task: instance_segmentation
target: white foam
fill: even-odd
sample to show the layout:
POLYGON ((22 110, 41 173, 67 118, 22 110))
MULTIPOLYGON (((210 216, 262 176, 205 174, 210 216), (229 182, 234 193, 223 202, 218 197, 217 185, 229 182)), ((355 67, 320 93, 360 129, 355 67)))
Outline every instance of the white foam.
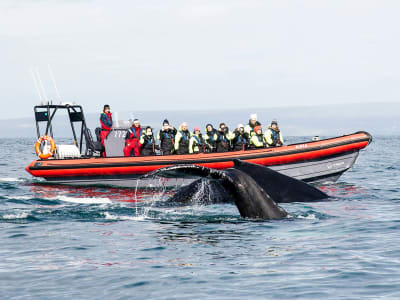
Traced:
POLYGON ((29 200, 34 199, 30 196, 3 196, 7 199, 23 200, 29 200))
MULTIPOLYGON (((71 203, 88 204, 109 204, 113 202, 108 198, 104 198, 88 197, 84 198, 74 197, 65 196, 61 195, 62 196, 44 198, 46 197, 44 197, 40 199, 47 200, 58 200, 71 203)), ((23 200, 32 200, 36 197, 28 196, 4 196, 8 199, 23 200)))
POLYGON ((108 204, 113 202, 108 198, 98 198, 94 197, 84 198, 80 198, 64 196, 57 196, 59 197, 49 198, 47 199, 50 200, 60 200, 66 202, 84 204, 108 204))
POLYGON ((300 215, 296 218, 302 219, 313 220, 317 220, 317 216, 316 218, 315 214, 309 214, 311 215, 303 216, 300 215))
POLYGON ((103 212, 104 215, 107 220, 122 220, 139 221, 147 219, 145 215, 135 216, 119 216, 113 215, 107 212, 103 212))
POLYGON ((7 214, 2 216, 2 219, 26 219, 28 217, 28 213, 24 212, 17 214, 7 214))
POLYGON ((23 180, 19 178, 10 178, 6 177, 4 178, 0 178, 0 182, 22 182, 23 180))

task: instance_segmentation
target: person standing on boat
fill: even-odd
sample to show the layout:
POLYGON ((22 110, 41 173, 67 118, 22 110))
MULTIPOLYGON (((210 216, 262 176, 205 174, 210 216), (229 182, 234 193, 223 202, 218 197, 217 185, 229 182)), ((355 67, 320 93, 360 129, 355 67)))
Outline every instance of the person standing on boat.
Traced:
POLYGON ((144 157, 145 156, 155 155, 155 151, 156 147, 153 135, 152 128, 149 126, 148 125, 145 129, 145 131, 141 136, 139 141, 142 148, 141 149, 141 153, 144 157))
POLYGON ((174 150, 175 137, 177 132, 177 131, 173 126, 169 124, 169 122, 166 118, 163 122, 162 128, 159 132, 157 138, 160 142, 160 149, 163 155, 168 155, 173 154, 174 150))
POLYGON ((264 148, 266 145, 264 141, 264 137, 262 133, 262 127, 260 126, 255 126, 254 129, 255 135, 252 136, 250 140, 250 147, 254 149, 255 148, 264 148))
POLYGON ((134 119, 134 120, 130 128, 129 128, 125 137, 125 146, 123 150, 125 156, 139 156, 141 151, 141 145, 139 142, 139 140, 142 134, 142 129, 140 125, 140 123, 138 119, 134 119))
POLYGON ((191 154, 204 153, 206 148, 206 145, 201 133, 200 128, 201 127, 196 126, 194 129, 193 133, 189 141, 189 153, 191 154))
POLYGON ((182 123, 175 137, 175 150, 176 154, 188 154, 189 152, 189 142, 191 135, 189 130, 188 129, 188 125, 186 122, 182 123))
POLYGON ((264 138, 269 147, 277 147, 282 146, 284 142, 283 137, 278 126, 277 120, 272 120, 271 125, 270 125, 265 133, 264 138))
MULTIPOLYGON (((113 123, 112 118, 112 114, 110 111, 110 106, 106 104, 105 106, 104 104, 103 110, 100 116, 100 122, 101 126, 100 139, 101 143, 105 148, 105 144, 104 140, 106 139, 112 128, 113 123)), ((105 152, 103 152, 103 156, 105 156, 105 152)))
POLYGON ((209 152, 216 152, 217 147, 216 146, 218 137, 217 132, 213 127, 212 124, 207 124, 205 133, 204 138, 206 145, 208 146, 209 152))
POLYGON ((217 152, 226 152, 230 151, 231 147, 230 141, 232 140, 234 136, 233 133, 231 133, 225 123, 220 123, 219 129, 217 132, 218 137, 216 142, 217 152))
POLYGON ((249 139, 247 133, 244 132, 244 126, 243 124, 239 124, 237 128, 235 130, 233 134, 234 134, 234 138, 232 140, 232 145, 233 151, 237 151, 246 150, 249 144, 249 139))
POLYGON ((249 122, 244 129, 244 130, 250 138, 254 135, 256 134, 254 130, 255 127, 257 126, 261 126, 261 123, 257 121, 257 114, 251 114, 250 117, 249 122))

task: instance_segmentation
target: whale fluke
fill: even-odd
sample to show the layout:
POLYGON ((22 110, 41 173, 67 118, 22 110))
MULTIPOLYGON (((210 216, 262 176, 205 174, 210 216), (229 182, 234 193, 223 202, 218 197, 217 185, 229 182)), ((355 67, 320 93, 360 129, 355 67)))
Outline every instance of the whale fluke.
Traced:
POLYGON ((256 219, 281 219, 288 215, 286 211, 277 205, 277 203, 300 202, 307 202, 320 200, 328 197, 328 195, 308 184, 270 169, 264 166, 245 162, 238 160, 234 160, 234 167, 224 170, 217 170, 195 165, 177 165, 160 169, 153 172, 146 176, 179 177, 191 177, 199 179, 190 184, 179 189, 168 201, 175 203, 193 204, 196 203, 202 204, 219 203, 235 203, 242 217, 256 219))

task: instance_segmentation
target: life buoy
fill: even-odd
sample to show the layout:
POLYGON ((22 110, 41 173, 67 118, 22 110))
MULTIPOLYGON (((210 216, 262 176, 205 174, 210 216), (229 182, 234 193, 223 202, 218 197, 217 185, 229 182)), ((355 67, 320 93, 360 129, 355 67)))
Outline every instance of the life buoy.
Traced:
POLYGON ((37 141, 35 145, 35 151, 39 158, 43 159, 47 159, 53 155, 56 147, 54 139, 50 136, 46 135, 42 135, 37 141), (41 145, 43 141, 48 141, 50 144, 50 148, 49 152, 45 153, 44 154, 41 150, 41 145))

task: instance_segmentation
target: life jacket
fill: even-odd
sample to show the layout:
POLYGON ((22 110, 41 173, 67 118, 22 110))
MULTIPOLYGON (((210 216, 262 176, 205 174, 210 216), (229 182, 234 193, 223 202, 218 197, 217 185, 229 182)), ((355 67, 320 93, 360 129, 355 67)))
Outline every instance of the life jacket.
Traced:
POLYGON ((249 141, 245 134, 246 133, 242 133, 236 132, 236 135, 233 141, 233 144, 234 148, 238 150, 243 149, 248 145, 249 141))
POLYGON ((262 134, 259 135, 258 133, 256 136, 259 142, 263 144, 264 145, 265 145, 264 138, 262 134))
POLYGON ((280 144, 283 142, 280 139, 280 132, 279 128, 275 129, 274 129, 271 127, 267 128, 269 129, 272 134, 271 133, 271 137, 273 144, 272 142, 272 146, 277 146, 275 145, 280 144))
POLYGON ((218 131, 217 146, 217 152, 225 152, 229 151, 230 145, 225 133, 219 132, 218 131))
POLYGON ((112 127, 112 113, 108 113, 102 112, 100 116, 100 122, 102 130, 110 131, 112 127))
POLYGON ((161 129, 159 134, 161 145, 163 148, 163 144, 167 144, 172 145, 174 144, 175 132, 175 130, 167 129, 169 130, 164 131, 162 130, 161 129))
POLYGON ((179 130, 180 134, 181 132, 182 137, 179 142, 179 147, 177 151, 178 155, 179 154, 189 153, 189 140, 190 134, 188 130, 186 132, 182 130, 179 130))
POLYGON ((140 126, 139 134, 137 134, 137 132, 136 127, 132 127, 128 129, 127 133, 125 138, 127 143, 133 142, 133 141, 138 139, 142 134, 143 129, 140 126))
POLYGON ((272 133, 272 139, 275 144, 279 142, 280 142, 280 140, 279 133, 280 133, 279 129, 277 130, 273 130, 275 129, 270 128, 272 133))
POLYGON ((204 140, 201 135, 200 133, 199 136, 198 136, 194 134, 191 136, 194 138, 195 142, 193 144, 193 150, 195 153, 204 152, 205 149, 204 140), (194 151, 195 146, 196 147, 198 147, 198 151, 194 151))
POLYGON ((214 134, 216 133, 215 130, 213 130, 210 132, 206 131, 206 133, 209 138, 211 142, 211 143, 215 143, 216 141, 214 138, 214 134))
POLYGON ((246 127, 245 130, 249 135, 250 136, 254 135, 255 134, 254 129, 256 126, 261 126, 261 123, 257 121, 256 122, 253 126, 251 123, 251 120, 249 120, 249 122, 246 127), (247 131, 246 129, 247 127, 247 131))
POLYGON ((184 132, 183 130, 180 130, 181 136, 182 134, 182 139, 180 140, 180 144, 187 144, 185 143, 189 144, 189 131, 184 132))
POLYGON ((142 154, 145 155, 150 155, 154 154, 155 150, 155 146, 154 139, 153 135, 149 136, 147 135, 143 135, 143 138, 144 142, 142 145, 142 154))

